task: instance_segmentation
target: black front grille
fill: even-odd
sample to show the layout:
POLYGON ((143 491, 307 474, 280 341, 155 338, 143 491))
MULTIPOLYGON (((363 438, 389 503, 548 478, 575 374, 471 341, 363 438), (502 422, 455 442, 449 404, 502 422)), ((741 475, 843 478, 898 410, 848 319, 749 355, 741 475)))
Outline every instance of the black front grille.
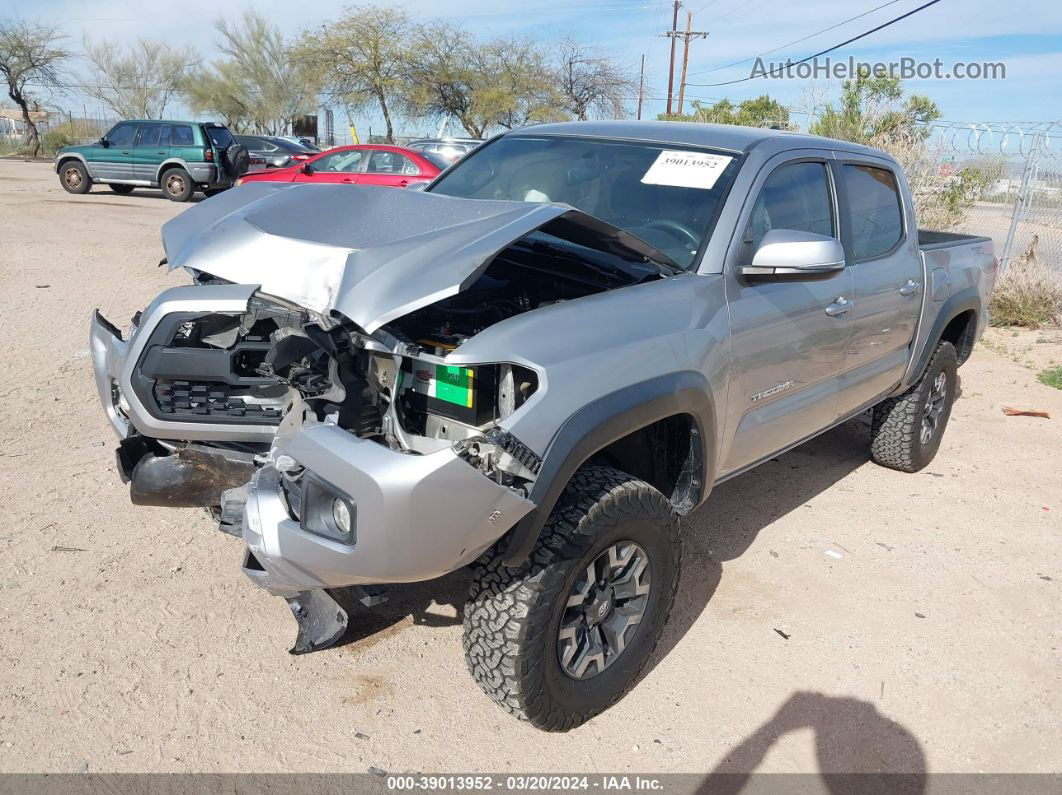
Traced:
POLYGON ((233 387, 227 384, 214 382, 173 381, 168 383, 155 383, 154 394, 160 413, 174 417, 216 417, 253 419, 268 422, 279 422, 281 415, 278 407, 245 402, 242 397, 232 395, 233 387))

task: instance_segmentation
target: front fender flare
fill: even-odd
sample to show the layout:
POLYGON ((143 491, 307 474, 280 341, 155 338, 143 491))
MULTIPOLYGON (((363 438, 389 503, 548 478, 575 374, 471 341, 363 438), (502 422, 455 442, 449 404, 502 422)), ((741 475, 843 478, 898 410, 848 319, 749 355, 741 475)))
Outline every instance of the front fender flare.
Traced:
POLYGON ((629 386, 606 395, 585 406, 567 419, 554 437, 543 458, 541 469, 528 497, 537 507, 520 520, 510 534, 503 561, 506 566, 517 567, 527 559, 548 517, 572 476, 593 455, 615 441, 664 418, 680 414, 691 416, 697 438, 701 439, 699 485, 698 504, 705 498, 714 480, 715 464, 710 441, 715 439, 715 412, 711 402, 708 381, 699 371, 680 371, 629 386))

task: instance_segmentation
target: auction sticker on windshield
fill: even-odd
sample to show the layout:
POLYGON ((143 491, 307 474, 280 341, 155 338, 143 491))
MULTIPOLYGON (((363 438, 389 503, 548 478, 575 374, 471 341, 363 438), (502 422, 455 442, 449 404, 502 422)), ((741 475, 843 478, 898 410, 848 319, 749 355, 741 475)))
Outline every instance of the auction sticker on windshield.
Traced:
POLYGON ((663 150, 641 179, 641 183, 686 188, 711 189, 728 164, 732 161, 732 157, 706 153, 675 150, 663 150))

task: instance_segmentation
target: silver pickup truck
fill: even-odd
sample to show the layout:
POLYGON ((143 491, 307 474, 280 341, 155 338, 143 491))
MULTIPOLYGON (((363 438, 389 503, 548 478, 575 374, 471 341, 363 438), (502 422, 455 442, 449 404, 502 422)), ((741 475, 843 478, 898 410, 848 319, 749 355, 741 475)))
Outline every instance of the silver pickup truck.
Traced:
POLYGON ((191 273, 192 285, 167 290, 135 318, 125 336, 96 312, 90 342, 100 398, 119 439, 118 464, 137 504, 210 507, 223 530, 244 540, 243 571, 254 583, 287 600, 299 625, 294 653, 326 647, 343 636, 348 616, 326 590, 351 587, 366 605, 385 598, 385 585, 428 580, 473 564, 473 585, 463 615, 465 656, 474 679, 503 708, 545 730, 568 730, 610 706, 635 684, 656 644, 674 598, 682 557, 682 517, 706 501, 714 485, 863 412, 871 412, 870 457, 886 467, 913 473, 933 460, 947 424, 961 366, 981 332, 997 268, 990 239, 918 230, 905 177, 891 157, 860 145, 777 131, 712 125, 618 122, 545 124, 497 137, 442 174, 424 191, 299 184, 250 184, 211 198, 164 225, 167 262, 191 273))

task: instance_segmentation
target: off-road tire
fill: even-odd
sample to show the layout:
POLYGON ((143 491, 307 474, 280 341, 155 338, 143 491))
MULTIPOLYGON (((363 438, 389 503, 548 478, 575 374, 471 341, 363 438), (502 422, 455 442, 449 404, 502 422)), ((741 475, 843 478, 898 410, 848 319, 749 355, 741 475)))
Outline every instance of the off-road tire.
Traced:
POLYGON ((165 196, 172 201, 179 202, 184 202, 189 200, 195 192, 195 184, 188 172, 181 168, 176 167, 165 170, 160 178, 160 185, 165 196))
POLYGON ((115 193, 121 195, 126 195, 131 194, 136 186, 124 184, 115 184, 109 184, 108 187, 115 193))
POLYGON ((502 559, 506 538, 477 562, 463 621, 465 658, 471 674, 487 695, 514 716, 546 731, 568 731, 615 704, 637 683, 658 641, 673 603, 680 573, 681 545, 679 518, 666 498, 651 485, 610 467, 588 466, 576 472, 553 510, 527 562, 515 569, 504 566, 502 559), (565 674, 558 656, 558 634, 567 599, 578 577, 600 553, 620 541, 635 541, 648 555, 651 586, 642 621, 614 662, 592 678, 579 680, 565 674))
POLYGON ((92 182, 85 167, 80 161, 71 160, 64 163, 60 169, 60 181, 62 186, 69 194, 86 194, 91 188, 92 182))
POLYGON ((917 472, 929 464, 936 455, 948 422, 957 387, 957 353, 951 342, 939 342, 920 380, 903 394, 886 400, 873 408, 871 430, 871 457, 879 465, 905 472, 917 472), (924 444, 921 438, 923 419, 936 379, 942 372, 946 378, 944 403, 929 441, 924 444))

